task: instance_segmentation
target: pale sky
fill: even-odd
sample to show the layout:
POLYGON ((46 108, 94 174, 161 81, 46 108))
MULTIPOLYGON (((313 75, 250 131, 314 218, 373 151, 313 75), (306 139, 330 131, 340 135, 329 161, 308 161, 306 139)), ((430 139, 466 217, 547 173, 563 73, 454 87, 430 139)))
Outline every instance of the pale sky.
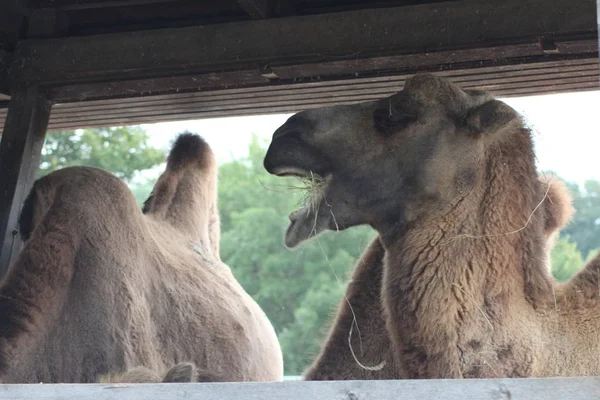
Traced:
MULTIPOLYGON (((600 171, 597 160, 600 149, 600 117, 600 91, 586 92, 504 99, 503 100, 522 114, 533 129, 539 170, 555 170, 560 176, 570 181, 581 183, 587 179, 600 179, 600 171)), ((247 150, 252 134, 269 139, 273 133, 291 114, 223 118, 161 123, 142 125, 150 135, 152 144, 166 148, 179 132, 186 130, 199 134, 205 138, 221 162, 247 154, 247 150)))

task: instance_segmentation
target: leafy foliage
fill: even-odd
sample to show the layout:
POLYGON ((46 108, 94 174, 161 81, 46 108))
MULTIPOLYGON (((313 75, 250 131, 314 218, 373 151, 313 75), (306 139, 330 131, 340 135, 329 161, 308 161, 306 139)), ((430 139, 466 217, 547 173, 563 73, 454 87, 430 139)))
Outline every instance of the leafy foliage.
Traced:
POLYGON ((221 257, 232 269, 237 279, 261 306, 275 327, 283 348, 286 374, 299 374, 318 351, 322 337, 326 332, 328 321, 342 298, 347 280, 357 258, 374 234, 370 228, 359 228, 337 233, 327 233, 293 251, 284 248, 283 237, 288 220, 287 216, 296 206, 302 194, 292 188, 299 186, 294 178, 278 178, 268 174, 262 165, 267 143, 260 143, 256 136, 250 144, 248 157, 227 163, 220 167, 219 202, 222 224, 221 257))
POLYGON ((589 254, 599 245, 600 231, 600 181, 589 180, 584 183, 583 191, 577 184, 569 184, 570 191, 573 196, 573 204, 576 210, 576 213, 573 219, 563 232, 571 237, 576 243, 583 257, 589 257, 589 254))
POLYGON ((577 243, 573 242, 567 234, 563 236, 559 237, 551 251, 552 274, 557 280, 562 282, 566 281, 583 267, 584 263, 583 257, 577 247, 577 243))
POLYGON ((40 170, 41 176, 60 168, 82 164, 108 170, 127 182, 132 180, 137 172, 148 169, 164 160, 166 154, 161 150, 150 147, 147 143, 149 138, 146 132, 139 127, 118 127, 114 128, 103 128, 85 129, 81 131, 60 131, 48 133, 43 150, 40 170))

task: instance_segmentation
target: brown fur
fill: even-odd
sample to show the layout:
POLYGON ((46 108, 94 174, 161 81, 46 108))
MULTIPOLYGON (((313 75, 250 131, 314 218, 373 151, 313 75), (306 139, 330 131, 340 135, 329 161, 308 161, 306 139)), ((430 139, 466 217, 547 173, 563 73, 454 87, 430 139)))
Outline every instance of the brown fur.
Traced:
POLYGON ((142 214, 127 186, 113 175, 98 169, 86 167, 71 167, 54 172, 36 181, 21 216, 21 232, 26 241, 22 252, 0 285, 0 379, 4 382, 94 382, 102 375, 143 365, 154 372, 188 359, 230 381, 277 381, 283 378, 282 354, 275 333, 265 314, 238 283, 227 266, 221 263, 218 256, 218 232, 216 196, 217 168, 214 156, 208 145, 197 135, 185 134, 178 138, 169 156, 168 164, 142 214))
MULTIPOLYGON (((381 287, 383 275, 383 262, 385 251, 378 236, 372 242, 364 252, 356 266, 351 280, 348 285, 345 297, 341 302, 331 330, 323 346, 319 355, 304 375, 304 380, 380 380, 401 378, 400 370, 391 348, 391 343, 387 332, 383 305, 381 301, 381 287), (349 334, 352 329, 352 348, 357 358, 356 360, 352 354, 349 343, 349 334)), ((547 189, 548 193, 543 205, 545 209, 545 227, 544 232, 548 241, 548 252, 552 248, 554 236, 570 221, 574 211, 571 197, 565 184, 552 177, 540 176, 541 183, 552 184, 547 189)))
POLYGON ((188 363, 180 363, 174 366, 164 373, 162 377, 149 369, 144 367, 137 367, 120 374, 109 374, 101 377, 98 382, 105 384, 128 383, 181 383, 204 382, 225 382, 226 380, 222 377, 207 371, 198 370, 194 363, 186 362, 188 363))
POLYGON ((446 80, 425 74, 408 80, 403 91, 387 99, 359 104, 315 109, 294 115, 276 131, 264 161, 266 170, 277 175, 318 175, 328 182, 317 202, 292 214, 285 242, 290 248, 326 230, 342 230, 360 224, 370 224, 378 233, 385 252, 381 295, 387 328, 401 378, 519 377, 600 375, 600 319, 599 279, 600 256, 566 284, 558 284, 547 269, 547 217, 543 205, 547 186, 537 178, 531 134, 514 110, 483 92, 462 90, 446 80))

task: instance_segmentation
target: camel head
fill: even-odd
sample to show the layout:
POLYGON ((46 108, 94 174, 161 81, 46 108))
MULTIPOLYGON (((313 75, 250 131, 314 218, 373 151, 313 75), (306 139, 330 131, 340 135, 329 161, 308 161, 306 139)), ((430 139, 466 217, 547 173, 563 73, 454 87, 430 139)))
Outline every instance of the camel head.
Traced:
POLYGON ((382 232, 401 229, 405 225, 422 217, 427 213, 441 213, 450 208, 483 179, 484 160, 487 148, 504 138, 503 132, 520 122, 518 114, 507 105, 480 91, 463 90, 445 79, 429 75, 417 75, 407 81, 403 90, 387 98, 357 104, 328 107, 303 111, 292 116, 275 132, 264 160, 264 166, 269 173, 280 176, 294 176, 314 181, 317 189, 307 205, 291 214, 285 241, 286 247, 292 247, 327 230, 342 230, 356 225, 367 224, 382 232))
POLYGON ((185 132, 178 136, 168 156, 166 169, 159 178, 151 194, 144 204, 143 209, 144 214, 166 222, 182 230, 194 240, 212 249, 215 256, 219 256, 220 226, 217 204, 217 164, 214 154, 208 144, 198 135, 185 132))

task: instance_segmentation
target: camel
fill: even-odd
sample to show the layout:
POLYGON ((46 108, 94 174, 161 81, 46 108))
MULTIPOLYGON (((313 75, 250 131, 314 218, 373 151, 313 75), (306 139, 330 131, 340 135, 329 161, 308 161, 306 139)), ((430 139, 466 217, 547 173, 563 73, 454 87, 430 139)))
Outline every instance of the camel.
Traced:
POLYGON ((600 317, 600 257, 596 258, 566 284, 556 283, 547 267, 544 203, 549 190, 537 177, 531 133, 515 110, 481 90, 463 90, 447 80, 430 75, 417 75, 407 81, 402 91, 379 101, 312 109, 292 115, 274 134, 263 164, 270 174, 282 176, 312 177, 320 189, 306 206, 292 213, 284 244, 291 249, 327 230, 342 230, 365 224, 375 228, 384 251, 381 297, 388 336, 401 379, 573 376, 600 374, 600 317))
MULTIPOLYGON (((383 272, 383 260, 385 253, 379 237, 376 237, 363 253, 356 265, 344 297, 338 307, 338 311, 328 335, 318 356, 304 374, 304 380, 380 380, 401 378, 400 369, 391 349, 391 343, 387 332, 383 306, 380 301, 383 272)), ((547 239, 547 252, 551 250, 558 232, 567 225, 573 215, 572 199, 565 184, 557 179, 542 174, 539 179, 547 186, 548 194, 543 203, 545 222, 544 234, 547 239)))
POLYGON ((169 154, 165 171, 159 178, 142 211, 124 182, 106 171, 89 167, 70 167, 59 170, 37 180, 24 204, 19 223, 25 247, 0 284, 0 381, 4 383, 92 383, 105 374, 118 373, 142 366, 152 371, 161 371, 184 360, 228 381, 281 381, 283 377, 283 359, 277 337, 267 316, 235 279, 229 267, 220 261, 218 254, 217 164, 210 147, 199 135, 185 133, 178 137, 169 154))
POLYGON ((177 364, 172 367, 161 376, 149 369, 144 367, 137 367, 120 374, 108 374, 101 377, 98 382, 104 384, 131 383, 182 383, 205 382, 221 382, 226 381, 221 377, 206 371, 197 370, 195 363, 185 362, 177 364))

